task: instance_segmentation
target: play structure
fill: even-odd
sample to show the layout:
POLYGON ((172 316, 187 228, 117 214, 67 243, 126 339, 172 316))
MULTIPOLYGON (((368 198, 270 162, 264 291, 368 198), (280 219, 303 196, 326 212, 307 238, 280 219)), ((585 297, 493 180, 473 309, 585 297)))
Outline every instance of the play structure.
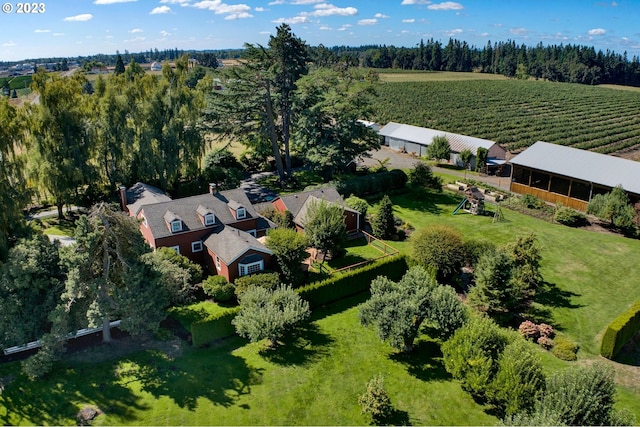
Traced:
POLYGON ((492 197, 488 200, 484 193, 476 187, 471 186, 464 189, 464 197, 452 213, 453 216, 461 210, 462 210, 473 215, 485 215, 485 203, 495 206, 493 218, 493 222, 498 222, 504 220, 504 218, 501 207, 499 205, 496 198, 492 197), (496 200, 494 204, 489 200, 496 200))

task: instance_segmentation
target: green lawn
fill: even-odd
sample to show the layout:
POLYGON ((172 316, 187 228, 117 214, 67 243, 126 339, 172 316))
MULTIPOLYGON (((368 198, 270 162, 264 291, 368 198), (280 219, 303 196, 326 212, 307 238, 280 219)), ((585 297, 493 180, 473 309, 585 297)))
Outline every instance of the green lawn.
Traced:
MULTIPOLYGON (((356 306, 367 297, 361 295, 314 312, 311 323, 278 349, 266 351, 263 343, 251 344, 235 336, 205 349, 197 349, 184 345, 181 356, 168 351, 147 350, 108 362, 64 362, 46 381, 30 383, 19 374, 0 396, 0 420, 5 424, 73 424, 76 412, 82 405, 94 404, 104 411, 94 424, 185 425, 363 425, 367 420, 360 414, 357 398, 370 378, 380 373, 397 411, 395 422, 425 425, 495 425, 499 421, 470 398, 444 370, 438 345, 425 336, 420 339, 415 353, 408 357, 398 355, 375 336, 374 332, 359 325, 356 306)), ((539 351, 547 372, 598 359, 599 337, 609 322, 640 297, 640 276, 634 273, 640 241, 552 224, 504 209, 505 221, 493 223, 492 216, 450 215, 459 200, 459 196, 445 192, 391 195, 395 214, 417 228, 435 223, 448 224, 461 231, 466 239, 488 239, 499 245, 513 241, 517 237, 535 231, 542 246, 542 273, 547 284, 537 293, 536 314, 580 345, 579 362, 563 362, 543 350, 539 351)), ((640 366, 636 363, 614 364, 619 385, 618 408, 628 408, 640 421, 640 366)), ((0 364, 0 377, 4 380, 18 374, 16 364, 0 364)), ((409 250, 409 242, 389 242, 404 253, 409 250)), ((203 305, 197 315, 205 316, 209 308, 203 305)), ((355 244, 352 250, 370 250, 355 244)))

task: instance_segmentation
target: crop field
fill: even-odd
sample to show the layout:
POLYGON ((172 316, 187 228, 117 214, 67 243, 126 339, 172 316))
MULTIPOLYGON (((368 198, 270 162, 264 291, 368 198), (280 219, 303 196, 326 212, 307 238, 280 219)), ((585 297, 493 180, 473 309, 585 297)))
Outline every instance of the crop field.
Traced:
POLYGON ((640 92, 593 86, 539 81, 499 80, 446 80, 402 81, 383 80, 379 86, 375 120, 383 124, 393 121, 493 140, 513 152, 518 152, 539 140, 609 154, 621 154, 634 152, 640 149, 640 92))

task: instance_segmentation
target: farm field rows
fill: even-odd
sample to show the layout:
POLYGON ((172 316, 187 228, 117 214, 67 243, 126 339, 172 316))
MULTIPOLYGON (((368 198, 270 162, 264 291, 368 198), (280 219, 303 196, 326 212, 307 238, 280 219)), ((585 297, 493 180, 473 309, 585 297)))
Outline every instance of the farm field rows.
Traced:
POLYGON ((538 81, 503 80, 438 80, 410 81, 410 73, 404 81, 400 78, 396 83, 384 76, 378 88, 379 97, 376 101, 377 121, 382 124, 393 121, 483 138, 495 141, 510 151, 518 152, 539 140, 609 154, 618 154, 640 149, 640 93, 636 91, 573 84, 538 81))

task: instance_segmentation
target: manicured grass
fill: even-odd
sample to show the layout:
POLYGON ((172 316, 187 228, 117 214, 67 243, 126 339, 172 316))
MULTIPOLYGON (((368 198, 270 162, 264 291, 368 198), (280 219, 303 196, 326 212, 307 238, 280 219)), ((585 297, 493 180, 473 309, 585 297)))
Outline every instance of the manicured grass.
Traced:
MULTIPOLYGON (((181 357, 172 358, 161 352, 149 350, 115 361, 93 364, 70 363, 59 367, 49 379, 29 384, 20 376, 0 397, 5 409, 0 409, 0 419, 6 424, 75 424, 74 414, 84 405, 96 405, 104 412, 93 425, 364 425, 368 423, 361 413, 357 400, 371 377, 382 374, 396 412, 395 422, 419 425, 494 425, 498 421, 472 400, 444 370, 438 345, 426 338, 418 342, 417 352, 409 357, 399 355, 376 337, 373 331, 360 326, 355 305, 365 300, 365 294, 315 312, 310 323, 278 349, 266 350, 263 343, 247 344, 237 336, 209 349, 186 348, 181 357)), ((1 374, 6 376, 8 365, 3 365, 1 374)))

